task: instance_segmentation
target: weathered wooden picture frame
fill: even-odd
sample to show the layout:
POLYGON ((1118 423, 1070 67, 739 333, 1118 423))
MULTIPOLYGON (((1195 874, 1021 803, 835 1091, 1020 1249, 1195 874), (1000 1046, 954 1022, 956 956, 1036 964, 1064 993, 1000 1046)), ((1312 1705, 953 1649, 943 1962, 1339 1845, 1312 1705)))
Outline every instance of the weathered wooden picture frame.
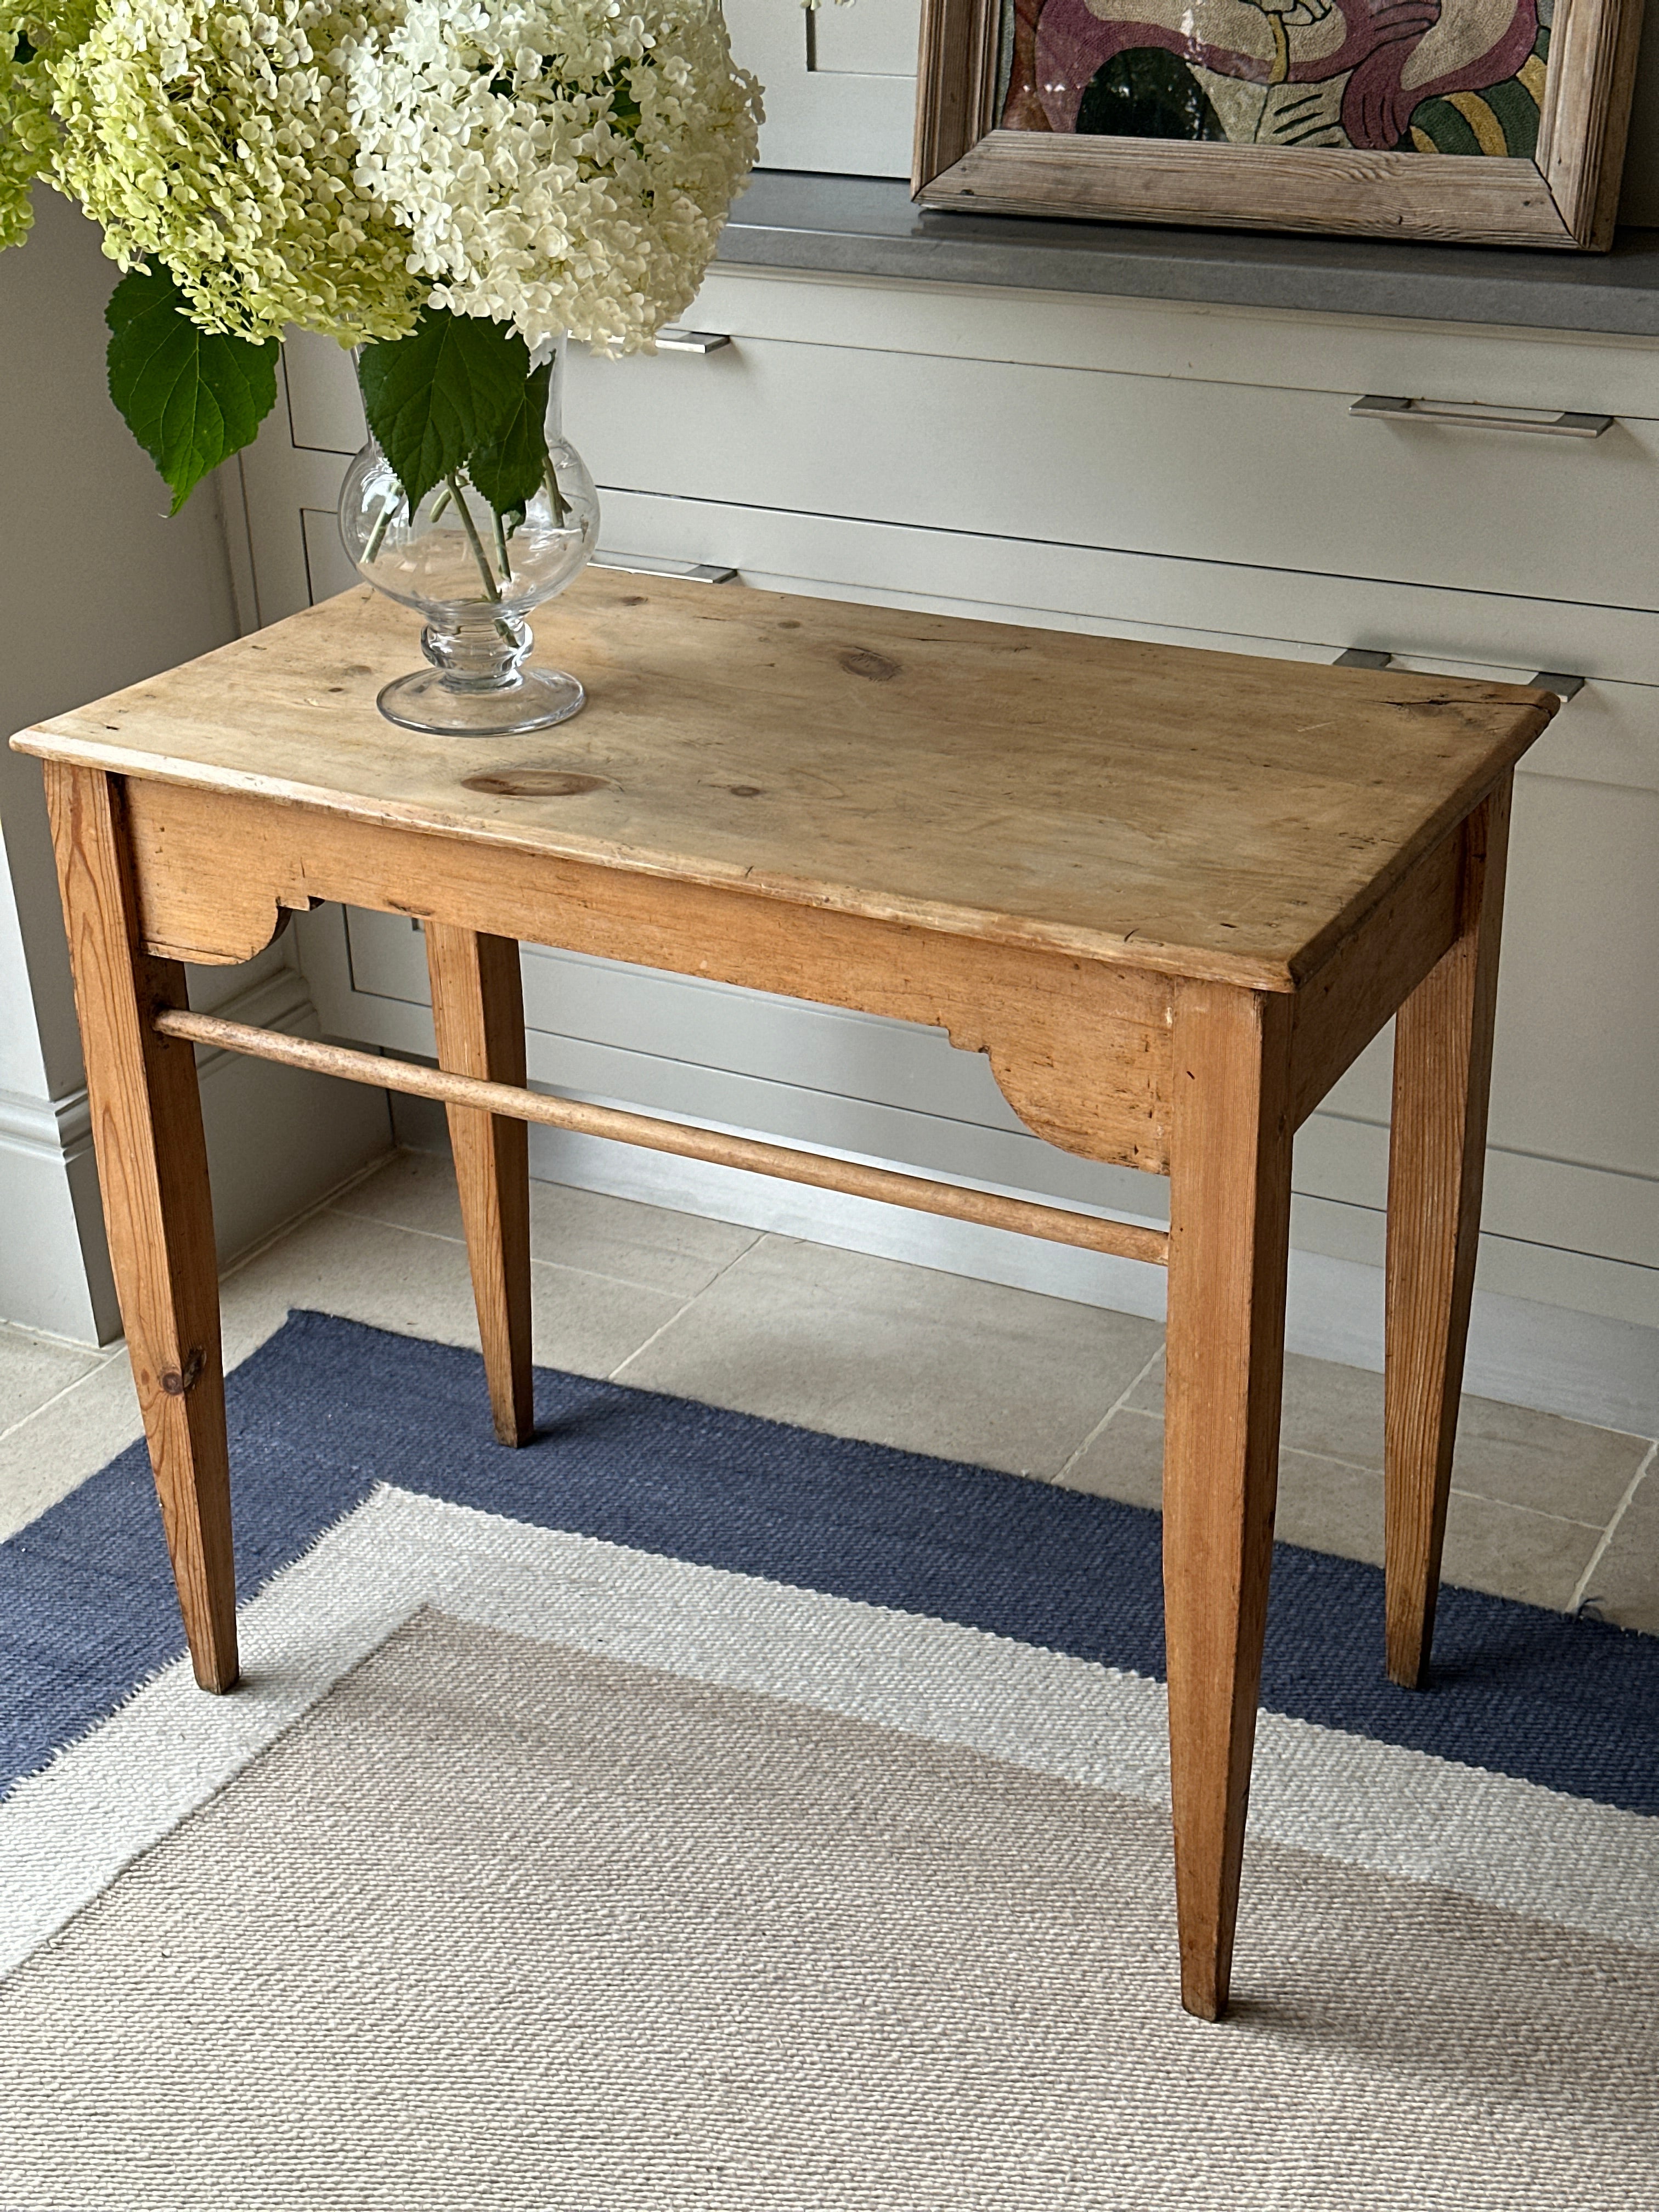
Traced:
MULTIPOLYGON (((1229 54, 1226 77, 1190 65, 1217 56, 1193 33, 1194 12, 1177 32, 1159 22, 1164 0, 1146 0, 1146 26, 1130 25, 1131 0, 1112 0, 1111 11, 1085 0, 1017 0, 1010 19, 1002 0, 924 0, 913 197, 933 208, 1603 251, 1612 240, 1640 29, 1640 0, 1517 0, 1509 22, 1540 26, 1535 46, 1493 99, 1461 88, 1416 107, 1395 146, 1341 144, 1342 123, 1329 118, 1297 143, 1293 113, 1278 140, 1244 142, 1220 127, 1199 81, 1267 102, 1275 88, 1298 94, 1320 63, 1298 63, 1293 42, 1306 23, 1344 22, 1345 0, 1270 5, 1263 0, 1210 0, 1235 23, 1260 15, 1262 56, 1229 54), (1039 47, 1047 9, 1063 6, 1075 52, 1097 21, 1107 46, 1146 33, 1155 86, 1177 79, 1196 125, 1190 135, 1130 136, 1122 130, 1148 112, 1128 71, 1136 56, 1115 55, 1109 121, 1068 125, 1039 47), (1517 137, 1534 138, 1529 154, 1507 151, 1510 114, 1525 118, 1517 137), (1467 151, 1435 151, 1434 116, 1467 151)), ((1403 112, 1400 65, 1387 97, 1370 109, 1391 131, 1403 112)), ((1326 64, 1327 106, 1361 75, 1357 66, 1329 95, 1333 70, 1326 64)), ((1368 11, 1378 21, 1411 9, 1413 0, 1368 11)), ((1431 24, 1442 11, 1426 0, 1417 13, 1431 24)), ((1391 57, 1413 44, 1396 33, 1391 57)), ((1364 64, 1385 49, 1363 51, 1364 64)))

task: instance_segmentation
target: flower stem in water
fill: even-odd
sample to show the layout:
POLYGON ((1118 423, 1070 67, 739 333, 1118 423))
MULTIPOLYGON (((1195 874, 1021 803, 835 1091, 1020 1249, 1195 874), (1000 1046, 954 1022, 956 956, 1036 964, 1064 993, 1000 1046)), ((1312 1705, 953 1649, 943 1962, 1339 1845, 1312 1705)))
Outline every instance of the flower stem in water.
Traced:
POLYGON ((401 503, 401 494, 395 491, 387 497, 376 520, 362 557, 362 565, 372 565, 379 554, 393 517, 401 503))
POLYGON ((484 586, 485 597, 493 605, 500 605, 501 595, 495 578, 489 566, 486 551, 456 477, 452 474, 446 481, 467 536, 484 586))

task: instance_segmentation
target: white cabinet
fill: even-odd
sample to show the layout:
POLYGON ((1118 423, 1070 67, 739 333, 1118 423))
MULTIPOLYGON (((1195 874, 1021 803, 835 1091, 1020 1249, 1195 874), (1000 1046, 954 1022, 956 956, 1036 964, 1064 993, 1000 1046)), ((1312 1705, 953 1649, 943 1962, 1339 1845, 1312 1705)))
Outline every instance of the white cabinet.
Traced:
MULTIPOLYGON (((1523 678, 1548 668, 1590 678, 1524 766, 1517 797, 1481 1276, 1484 1287, 1653 1328, 1659 1313, 1659 362, 1650 343, 717 270, 689 319, 733 339, 712 355, 570 361, 565 419, 599 482, 610 551, 732 565, 756 585, 1297 657, 1331 658, 1349 644, 1388 648, 1414 669, 1523 678), (1353 418, 1352 399, 1371 392, 1616 417, 1599 440, 1353 418)), ((926 1031, 541 951, 526 957, 532 1076, 577 1093, 1066 1200, 1158 1212, 1161 1186, 1060 1155, 1021 1131, 981 1064, 926 1031)), ((362 433, 348 362, 314 341, 288 351, 288 405, 247 459, 254 563, 265 619, 347 580, 331 516, 342 459, 362 433)), ((1389 1066, 1386 1036, 1365 1054, 1297 1141, 1296 1241, 1305 1249, 1380 1261, 1389 1066)), ((396 918, 354 916, 319 987, 331 1029, 401 1050, 430 1050, 419 934, 396 918)))
MULTIPOLYGON (((1659 420, 1625 414, 1596 439, 1352 415, 1354 393, 1314 386, 1225 381, 745 336, 709 355, 579 362, 572 376, 568 421, 603 484, 618 489, 1026 542, 1401 581, 1445 589, 1652 610, 1659 605, 1659 420)), ((1659 380, 1647 403, 1659 416, 1659 380)))

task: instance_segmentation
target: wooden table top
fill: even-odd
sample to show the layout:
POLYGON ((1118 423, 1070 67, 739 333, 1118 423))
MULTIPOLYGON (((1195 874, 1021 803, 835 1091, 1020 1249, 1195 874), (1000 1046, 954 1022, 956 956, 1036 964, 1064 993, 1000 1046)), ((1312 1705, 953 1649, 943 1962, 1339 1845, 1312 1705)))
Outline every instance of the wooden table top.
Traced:
POLYGON ((1295 988, 1533 742, 1556 708, 1554 695, 1510 686, 1240 656, 592 570, 537 617, 537 659, 573 669, 590 701, 571 724, 526 736, 479 740, 426 737, 389 725, 374 704, 381 684, 419 663, 416 617, 363 586, 143 684, 21 733, 19 749, 143 777, 234 791, 822 906, 1278 990, 1295 988))

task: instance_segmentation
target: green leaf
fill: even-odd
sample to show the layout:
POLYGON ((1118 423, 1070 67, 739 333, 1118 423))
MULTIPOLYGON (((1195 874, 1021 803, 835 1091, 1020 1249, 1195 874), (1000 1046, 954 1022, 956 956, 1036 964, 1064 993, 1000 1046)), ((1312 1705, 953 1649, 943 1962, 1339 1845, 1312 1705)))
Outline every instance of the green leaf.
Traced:
POLYGON ((434 485, 467 465, 477 451, 503 446, 526 403, 530 371, 528 348, 509 326, 427 307, 409 337, 368 346, 360 359, 358 374, 369 427, 404 488, 411 512, 434 485))
POLYGON ((255 344, 236 337, 208 334, 190 319, 173 276, 159 262, 152 270, 133 270, 116 286, 105 315, 112 332, 107 357, 110 395, 141 446, 149 453, 173 494, 171 512, 176 515, 201 477, 251 441, 276 401, 276 340, 255 344))
POLYGON ((545 437, 545 418, 551 367, 545 366, 531 373, 503 434, 474 449, 468 462, 468 472, 473 485, 499 516, 526 509, 542 484, 549 458, 545 437))

